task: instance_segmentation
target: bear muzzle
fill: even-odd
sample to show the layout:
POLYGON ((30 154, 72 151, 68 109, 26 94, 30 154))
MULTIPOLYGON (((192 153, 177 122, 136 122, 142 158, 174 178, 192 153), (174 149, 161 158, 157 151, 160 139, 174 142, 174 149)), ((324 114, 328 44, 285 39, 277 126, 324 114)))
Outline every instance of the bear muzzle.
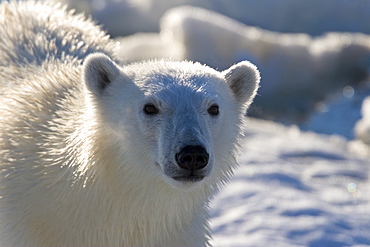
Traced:
POLYGON ((209 161, 209 154, 203 146, 197 145, 188 145, 183 147, 179 152, 175 154, 176 164, 180 167, 182 171, 182 175, 173 177, 176 181, 190 181, 194 182, 201 181, 205 177, 202 170, 208 165, 209 161))

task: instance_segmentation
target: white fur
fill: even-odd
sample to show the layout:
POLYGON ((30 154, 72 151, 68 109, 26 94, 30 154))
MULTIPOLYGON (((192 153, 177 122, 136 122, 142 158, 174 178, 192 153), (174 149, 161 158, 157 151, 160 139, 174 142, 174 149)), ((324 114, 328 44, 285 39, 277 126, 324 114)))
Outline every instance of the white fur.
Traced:
POLYGON ((104 38, 95 46, 88 37, 92 32, 100 33, 98 28, 85 29, 91 22, 67 15, 59 9, 37 3, 9 3, 0 4, 0 26, 4 26, 16 13, 20 19, 20 25, 27 25, 27 40, 32 48, 29 58, 33 61, 24 61, 17 50, 26 40, 12 43, 12 28, 0 41, 0 54, 5 54, 0 69, 0 76, 3 87, 0 109, 0 246, 207 246, 209 237, 207 208, 209 200, 228 179, 236 163, 235 158, 245 111, 255 95, 258 86, 259 76, 257 69, 248 62, 242 62, 223 72, 219 72, 198 63, 186 62, 152 61, 121 67, 109 57, 99 52, 85 57, 88 53, 100 51, 112 56, 112 43, 104 38), (67 36, 65 45, 84 41, 87 45, 85 53, 75 49, 66 50, 63 56, 58 56, 58 47, 52 52, 38 52, 41 47, 51 47, 54 43, 45 35, 37 36, 33 26, 42 25, 47 19, 38 18, 33 9, 42 9, 50 14, 47 26, 58 33, 62 28, 56 18, 64 19, 71 18, 69 22, 80 21, 81 36, 67 36), (201 172, 205 178, 197 182, 182 182, 172 179, 181 172, 175 160, 175 154, 185 145, 203 145, 209 154, 209 163, 201 172), (160 111, 155 115, 146 115, 142 108, 149 103, 155 105, 160 111), (206 110, 213 104, 219 105, 220 114, 212 117, 206 110))

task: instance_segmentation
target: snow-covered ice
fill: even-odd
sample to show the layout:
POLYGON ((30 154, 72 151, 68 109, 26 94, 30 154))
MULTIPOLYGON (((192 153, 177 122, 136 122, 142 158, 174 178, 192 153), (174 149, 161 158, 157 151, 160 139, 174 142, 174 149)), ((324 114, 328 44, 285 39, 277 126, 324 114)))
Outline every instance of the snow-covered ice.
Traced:
POLYGON ((319 247, 364 246, 370 245, 370 201, 369 160, 357 157, 349 151, 347 142, 339 136, 318 135, 314 133, 302 132, 295 127, 284 127, 274 123, 251 119, 247 123, 247 129, 240 159, 240 166, 231 182, 215 199, 212 205, 212 218, 213 240, 214 246, 251 246, 255 247, 264 246, 315 246, 319 247))
POLYGON ((361 140, 365 143, 369 145, 370 145, 370 96, 369 96, 363 101, 362 108, 362 116, 361 120, 358 121, 355 127, 355 133, 357 138, 361 140))
POLYGON ((370 112, 369 106, 363 108, 362 105, 364 100, 370 93, 369 86, 355 89, 350 86, 345 86, 343 90, 331 96, 325 101, 316 106, 316 111, 312 113, 308 120, 303 122, 299 126, 301 130, 309 130, 324 134, 339 134, 349 140, 356 138, 356 137, 370 144, 370 142, 364 140, 366 139, 370 140, 370 116, 367 116, 370 112), (356 131, 354 128, 363 116, 361 115, 365 115, 356 131), (361 108, 363 109, 361 114, 361 108), (359 133, 361 128, 361 134, 359 133))
POLYGON ((159 20, 164 13, 169 9, 184 5, 190 5, 204 8, 215 11, 235 19, 246 24, 256 26, 275 31, 284 32, 304 32, 313 35, 320 35, 327 31, 356 32, 370 33, 370 14, 370 6, 367 0, 278 0, 250 0, 246 1, 234 0, 229 0, 225 1, 221 0, 60 0, 67 3, 72 7, 90 14, 101 23, 115 36, 119 36, 131 34, 137 32, 158 32, 159 28, 159 20))

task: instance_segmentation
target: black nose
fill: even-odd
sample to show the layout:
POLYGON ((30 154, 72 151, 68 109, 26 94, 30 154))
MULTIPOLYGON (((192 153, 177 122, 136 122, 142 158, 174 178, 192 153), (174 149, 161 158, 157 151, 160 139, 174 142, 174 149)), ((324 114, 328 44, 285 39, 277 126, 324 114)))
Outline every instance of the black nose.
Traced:
POLYGON ((180 167, 189 170, 196 170, 204 168, 208 163, 209 157, 209 155, 203 146, 196 146, 188 145, 181 149, 176 155, 176 161, 180 167))

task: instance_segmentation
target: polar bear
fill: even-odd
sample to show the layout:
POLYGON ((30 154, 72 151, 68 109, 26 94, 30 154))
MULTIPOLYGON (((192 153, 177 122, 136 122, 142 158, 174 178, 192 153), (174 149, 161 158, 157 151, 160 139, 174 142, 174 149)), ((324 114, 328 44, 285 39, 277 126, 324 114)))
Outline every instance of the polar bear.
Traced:
POLYGON ((251 103, 257 91, 259 80, 259 73, 256 67, 247 61, 243 61, 221 72, 194 62, 149 61, 121 66, 114 54, 114 45, 100 29, 84 18, 67 13, 61 8, 48 3, 32 2, 3 2, 0 6, 0 79, 2 89, 0 114, 0 246, 209 246, 208 203, 230 176, 235 166, 245 111, 251 103))

